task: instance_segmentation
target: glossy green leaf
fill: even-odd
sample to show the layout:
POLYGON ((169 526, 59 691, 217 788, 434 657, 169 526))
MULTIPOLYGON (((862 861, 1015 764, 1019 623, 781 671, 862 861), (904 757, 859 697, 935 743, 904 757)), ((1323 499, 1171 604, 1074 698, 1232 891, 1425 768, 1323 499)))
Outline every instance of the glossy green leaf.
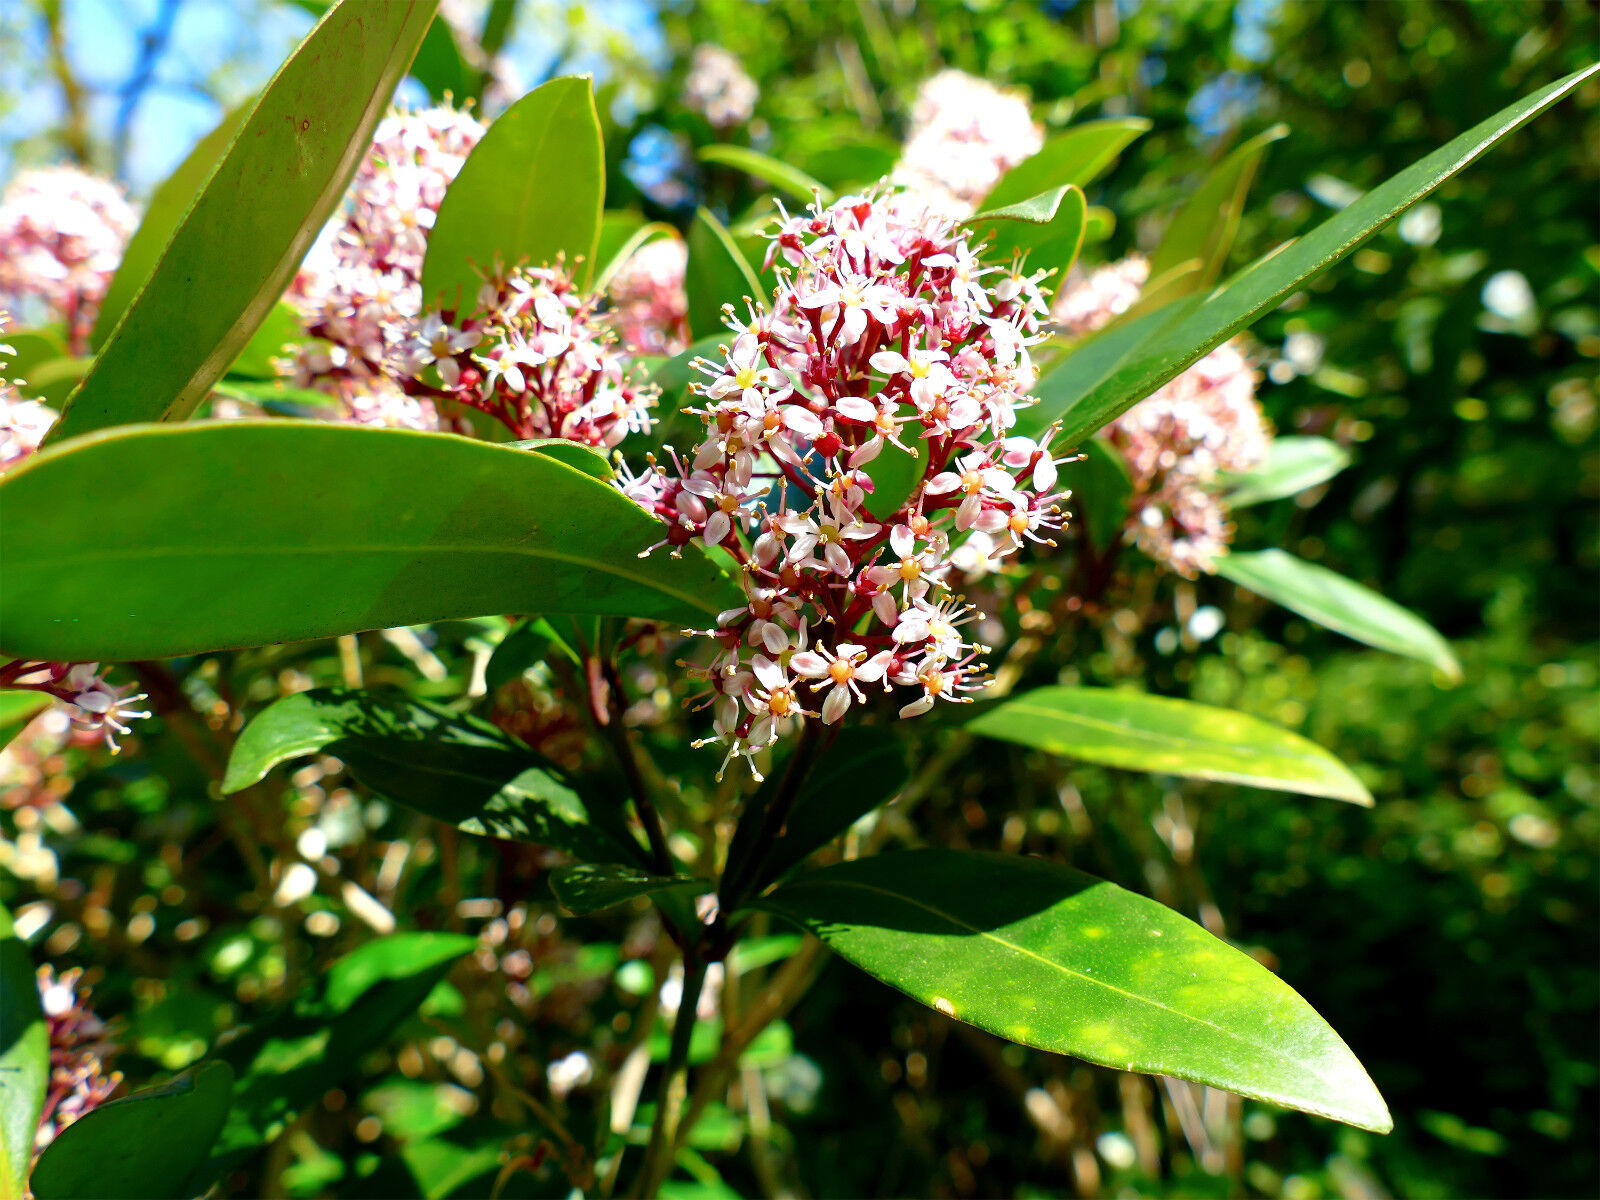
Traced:
POLYGON ((298 1113, 358 1069, 363 1056, 387 1042, 399 1025, 409 1018, 460 957, 471 951, 476 939, 462 934, 404 932, 371 940, 338 961, 286 1009, 221 1046, 216 1056, 233 1067, 237 1080, 232 1108, 202 1179, 221 1178, 282 1132, 298 1113))
POLYGON ((535 664, 544 661, 552 654, 559 654, 575 664, 582 660, 548 620, 542 617, 526 619, 507 634, 495 648, 485 668, 485 686, 491 694, 516 679, 535 664))
POLYGON ((1042 287, 1047 296, 1052 294, 1076 259, 1083 241, 1087 214, 1087 205, 1082 191, 1074 186, 1066 186, 1005 208, 984 211, 966 222, 979 230, 989 245, 984 257, 993 262, 1008 263, 1014 254, 1027 253, 1027 269, 1049 268, 1057 272, 1042 287))
POLYGON ((1160 334, 1142 342, 1104 375, 1060 377, 1050 407, 1063 415, 1061 443, 1073 445, 1154 391, 1226 339, 1271 311, 1294 291, 1357 248, 1390 221, 1476 159, 1499 141, 1559 101, 1600 69, 1597 64, 1539 90, 1443 146, 1369 192, 1299 240, 1247 270, 1203 304, 1186 310, 1180 303, 1181 319, 1160 327, 1160 334))
POLYGON ((716 143, 701 148, 697 154, 701 161, 732 167, 786 192, 804 204, 808 204, 819 194, 823 204, 831 203, 835 197, 832 190, 800 169, 748 148, 730 144, 716 143))
POLYGON ((1083 188, 1110 167, 1124 148, 1150 128, 1151 122, 1142 118, 1122 118, 1088 122, 1053 136, 1046 141, 1040 151, 1006 173, 986 197, 984 207, 1002 207, 1055 188, 1071 185, 1083 188))
POLYGON ((611 461, 601 449, 562 438, 538 438, 508 443, 516 448, 551 458, 602 482, 608 482, 616 478, 611 461))
POLYGON ((607 221, 603 223, 600 244, 597 254, 598 268, 594 284, 595 289, 603 291, 633 255, 650 242, 666 237, 677 238, 679 234, 675 227, 664 222, 639 223, 628 232, 626 237, 618 241, 609 240, 608 235, 613 235, 621 228, 620 224, 613 225, 609 219, 613 214, 607 214, 607 221))
POLYGON ((1251 471, 1223 475, 1220 480, 1227 486, 1226 500, 1233 509, 1296 495, 1335 476, 1350 464, 1351 456, 1346 449, 1327 438, 1304 436, 1274 438, 1263 462, 1251 471))
POLYGON ((1200 270, 1185 274, 1182 294, 1210 289, 1220 276, 1240 224, 1248 191, 1267 148, 1288 134, 1288 126, 1276 125, 1233 149, 1214 169, 1173 216, 1160 243, 1150 260, 1151 279, 1160 278, 1189 260, 1199 260, 1200 270))
POLYGON ((46 441, 57 442, 110 426, 156 420, 182 420, 192 412, 268 314, 343 193, 435 10, 435 0, 399 0, 379 5, 344 0, 323 17, 278 72, 242 124, 192 206, 187 209, 144 284, 110 331, 91 369, 46 441))
POLYGON ((14 690, 0 690, 0 750, 7 745, 40 713, 54 702, 48 694, 32 690, 14 690))
POLYGON ((1072 466, 1069 476, 1071 483, 1070 513, 1087 534, 1091 545, 1102 553, 1119 540, 1128 520, 1132 483, 1127 466, 1121 455, 1102 439, 1090 438, 1080 448, 1085 460, 1072 466))
POLYGON ((15 933, 10 913, 0 905, 0 1200, 20 1200, 26 1193, 35 1132, 46 1093, 51 1068, 49 1029, 42 1012, 35 970, 26 944, 15 933))
POLYGON ((756 273, 727 229, 707 209, 699 208, 688 237, 688 259, 685 284, 687 293, 689 329, 693 338, 731 337, 723 331, 722 305, 732 303, 737 309, 744 295, 761 302, 765 297, 765 291, 756 273))
POLYGON ((298 313, 288 302, 279 300, 228 369, 228 376, 267 381, 276 380, 280 375, 272 360, 285 357, 285 346, 304 340, 303 327, 298 313))
POLYGON ((1356 776, 1332 754, 1301 736, 1242 713, 1182 700, 1113 689, 1055 686, 1032 690, 985 708, 964 724, 969 732, 1113 767, 1322 796, 1370 806, 1373 798, 1356 776))
POLYGON ((0 509, 31 514, 7 533, 6 566, 0 584, 0 638, 14 657, 64 661, 127 661, 507 612, 584 613, 695 623, 738 602, 739 590, 699 552, 639 554, 664 534, 660 524, 614 489, 546 455, 446 435, 274 419, 115 430, 36 454, 0 479, 0 509), (81 479, 116 480, 119 516, 108 522, 102 497, 81 479))
POLYGON ((436 17, 429 26, 412 63, 408 74, 425 88, 435 103, 442 103, 451 95, 458 103, 473 95, 478 75, 466 62, 449 23, 441 17, 436 17))
POLYGON ((1116 223, 1114 214, 1104 206, 1090 205, 1086 215, 1084 244, 1095 244, 1106 241, 1115 230, 1116 223))
POLYGON ((208 1061, 166 1083, 102 1105, 72 1123, 50 1144, 34 1169, 30 1185, 37 1200, 100 1200, 108 1196, 137 1200, 184 1200, 205 1190, 197 1181, 229 1113, 234 1074, 226 1063, 208 1061))
POLYGON ((581 286, 593 272, 605 193, 604 149, 589 77, 563 77, 548 82, 517 101, 493 122, 447 191, 430 234, 422 275, 424 300, 452 309, 472 302, 486 271, 523 262, 535 267, 551 264, 563 255, 581 286))
POLYGON ((0 376, 18 384, 24 384, 36 365, 71 356, 59 327, 48 326, 35 328, 7 328, 0 335, 0 345, 10 346, 10 353, 0 352, 0 376))
POLYGON ((557 869, 550 877, 551 889, 559 903, 570 913, 581 917, 639 898, 670 890, 689 898, 714 891, 714 885, 708 881, 684 876, 663 876, 624 865, 581 863, 557 869))
POLYGON ((312 753, 327 753, 338 757, 362 784, 374 792, 472 834, 550 846, 581 858, 606 862, 628 862, 637 859, 613 806, 600 819, 559 768, 483 720, 452 714, 424 702, 369 692, 320 689, 283 697, 259 714, 245 729, 232 749, 223 785, 226 794, 257 784, 274 766, 312 753), (602 824, 617 828, 617 838, 604 831, 602 824))
POLYGON ((916 456, 891 443, 886 443, 879 455, 863 468, 875 485, 866 502, 868 511, 881 521, 893 516, 904 504, 923 477, 927 468, 927 459, 922 456, 923 444, 915 441, 910 444, 916 456))
POLYGON ((934 1009, 1022 1044, 1122 1069, 1175 1076, 1380 1132, 1392 1127, 1385 1103, 1348 1047, 1300 996, 1255 960, 1156 902, 1069 868, 1036 858, 952 850, 915 850, 848 862, 797 877, 756 905, 807 928, 850 962, 934 1009))
POLYGON ((1323 567, 1304 561, 1275 548, 1266 551, 1233 553, 1218 557, 1212 565, 1215 573, 1318 624, 1376 648, 1432 664, 1453 681, 1461 680, 1461 667, 1445 639, 1419 617, 1376 592, 1323 567))
MULTIPOLYGON (((844 834, 858 819, 894 798, 909 778, 903 745, 880 729, 856 727, 842 730, 808 777, 779 836, 775 840, 751 890, 756 891, 789 872, 816 851, 844 834)), ((747 806, 746 814, 761 813, 782 776, 781 769, 774 770, 768 781, 747 806)), ((741 819, 735 840, 745 851, 755 828, 755 821, 741 819)))
POLYGON ((149 277, 178 226, 188 212, 253 107, 247 103, 224 115, 216 127, 198 142, 181 164, 156 188, 110 282, 90 336, 90 346, 97 350, 102 347, 124 312, 149 277))
POLYGON ((26 381, 21 389, 25 396, 39 400, 58 409, 63 408, 71 394, 89 372, 94 360, 82 357, 63 357, 36 363, 31 367, 26 381))

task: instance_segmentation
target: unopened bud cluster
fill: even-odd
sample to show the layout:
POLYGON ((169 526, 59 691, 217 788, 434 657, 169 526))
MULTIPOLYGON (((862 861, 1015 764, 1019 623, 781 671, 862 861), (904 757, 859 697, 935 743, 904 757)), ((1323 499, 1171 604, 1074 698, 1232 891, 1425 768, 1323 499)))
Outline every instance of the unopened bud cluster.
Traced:
POLYGON ((974 612, 950 591, 952 544, 979 530, 997 539, 999 554, 1047 537, 1064 520, 1048 441, 1008 435, 1037 375, 1029 354, 1046 310, 1037 275, 983 264, 963 228, 909 194, 885 192, 847 198, 783 220, 769 237, 768 266, 777 261, 779 283, 770 307, 752 304, 744 322, 726 310, 732 342, 715 361, 698 360, 705 438, 690 456, 623 479, 622 489, 668 525, 662 547, 695 543, 736 560, 747 599, 703 632, 718 647, 710 665, 697 670, 709 684, 716 734, 734 755, 753 756, 802 714, 833 723, 872 689, 902 692, 901 716, 916 716, 982 685, 985 651, 962 631, 974 612), (885 491, 896 475, 905 480, 893 499, 885 491))

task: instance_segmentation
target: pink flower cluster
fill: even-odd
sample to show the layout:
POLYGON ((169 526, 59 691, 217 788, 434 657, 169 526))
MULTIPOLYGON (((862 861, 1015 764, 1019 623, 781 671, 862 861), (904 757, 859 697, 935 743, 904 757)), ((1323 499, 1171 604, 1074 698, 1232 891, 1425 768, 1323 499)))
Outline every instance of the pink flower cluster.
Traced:
POLYGON ((495 417, 518 438, 561 438, 607 448, 616 446, 629 432, 649 430, 658 389, 637 382, 603 312, 599 294, 580 292, 562 266, 534 268, 520 267, 486 282, 480 290, 474 314, 458 328, 429 313, 396 354, 400 375, 420 382, 428 369, 439 381, 436 393, 495 417))
POLYGON ((720 46, 703 43, 694 49, 682 96, 684 106, 703 115, 714 128, 721 130, 744 124, 752 118, 760 88, 744 69, 738 57, 720 46))
POLYGON ((952 544, 979 530, 997 538, 1001 554, 1047 538, 1064 521, 1048 441, 1007 435, 1037 376, 1029 352, 1046 309, 1037 275, 985 265, 961 228, 914 197, 891 192, 849 197, 783 221, 771 235, 767 261, 781 260, 774 302, 739 321, 726 309, 732 342, 717 361, 699 360, 705 437, 691 456, 622 479, 623 490, 668 525, 662 546, 700 545, 736 560, 747 601, 720 614, 715 628, 701 632, 718 647, 710 665, 695 671, 709 683, 715 733, 729 745, 728 760, 761 752, 801 714, 834 723, 871 688, 904 690, 903 717, 925 714, 938 700, 961 701, 983 683, 985 648, 969 641, 962 628, 975 614, 950 588, 952 544), (882 491, 897 473, 911 481, 893 500, 882 491))
MULTIPOLYGON (((53 409, 38 401, 24 398, 14 383, 0 374, 0 474, 36 451, 59 414, 53 409)), ((0 358, 8 362, 16 353, 14 347, 0 343, 0 358)), ((0 310, 0 337, 9 325, 8 315, 0 310)))
POLYGON ((1033 120, 1028 101, 1018 93, 1003 91, 983 79, 949 68, 922 83, 912 109, 907 141, 890 180, 917 191, 939 210, 957 216, 969 216, 1005 172, 1041 150, 1044 132, 1033 120))
POLYGON ((343 211, 325 228, 290 289, 287 298, 300 311, 306 333, 324 343, 305 348, 294 363, 295 382, 335 393, 346 403, 349 418, 362 423, 437 430, 439 417, 427 398, 407 397, 398 385, 395 358, 416 333, 422 308, 421 275, 429 234, 446 190, 485 130, 470 114, 442 106, 421 111, 392 113, 380 123, 370 150, 358 169, 343 211))
POLYGON ((139 220, 117 184, 74 167, 62 166, 23 171, 0 198, 0 305, 22 312, 30 300, 42 302, 53 318, 64 322, 69 343, 75 353, 82 353, 111 280, 139 220))
POLYGON ((612 318, 624 350, 631 354, 674 355, 682 352, 688 344, 686 278, 687 246, 680 237, 655 238, 635 252, 613 276, 607 288, 612 318))
POLYGON ((38 1155, 69 1125, 110 1098, 122 1081, 121 1072, 106 1072, 106 1064, 119 1048, 108 1038, 105 1024, 87 1007, 87 990, 79 987, 82 971, 74 967, 58 977, 50 966, 41 966, 36 973, 41 1005, 49 1030, 50 1077, 34 1140, 34 1154, 38 1155))
MULTIPOLYGON (((1135 490, 1130 535, 1145 553, 1187 578, 1210 570, 1213 558, 1225 551, 1233 533, 1227 509, 1215 486, 1218 473, 1250 470, 1265 458, 1272 437, 1256 398, 1259 376, 1237 338, 1217 348, 1116 420, 1105 434, 1128 463, 1135 490)), ((1149 262, 1136 254, 1083 275, 1075 272, 1055 301, 1052 318, 1075 336, 1099 330, 1133 306, 1149 276, 1149 262)))
POLYGON ((114 686, 106 680, 97 663, 69 663, 23 660, 0 663, 0 687, 36 691, 52 696, 67 705, 75 728, 99 734, 113 754, 120 751, 116 738, 131 733, 130 720, 147 719, 151 714, 139 706, 147 697, 144 693, 132 694, 132 685, 114 686))

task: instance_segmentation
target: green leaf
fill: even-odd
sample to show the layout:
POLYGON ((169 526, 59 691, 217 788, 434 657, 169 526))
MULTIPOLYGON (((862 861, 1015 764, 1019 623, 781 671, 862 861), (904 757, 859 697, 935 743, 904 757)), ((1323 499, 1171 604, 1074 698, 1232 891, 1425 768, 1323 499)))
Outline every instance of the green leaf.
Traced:
POLYGON ((243 731, 231 752, 222 791, 234 793, 261 781, 275 765, 316 752, 336 755, 365 787, 390 799, 471 834, 550 846, 584 859, 624 863, 638 859, 614 806, 587 803, 559 768, 482 720, 452 714, 422 702, 368 692, 320 689, 281 698, 258 715, 243 731), (616 828, 614 837, 600 826, 616 828))
POLYGON ((1242 218, 1247 193, 1267 147, 1288 135, 1288 126, 1279 124, 1235 147, 1176 212, 1150 262, 1151 279, 1160 278, 1189 260, 1200 260, 1200 270, 1184 276, 1181 294, 1209 290, 1220 276, 1242 218))
POLYGON ((1114 231, 1116 223, 1114 214, 1104 206, 1093 205, 1087 209, 1084 240, 1084 244, 1096 244, 1106 241, 1114 231))
POLYGON ((1597 64, 1541 89, 1430 154, 1371 191, 1296 242, 1240 274, 1224 290, 1197 307, 1176 306, 1181 318, 1137 346, 1112 370, 1097 378, 1073 374, 1070 388, 1062 388, 1051 399, 1051 409, 1064 414, 1061 442, 1073 445, 1111 421, 1218 345, 1266 314, 1297 289, 1357 248, 1387 223, 1486 152, 1494 144, 1547 109, 1600 70, 1597 64))
POLYGON ((825 205, 834 200, 834 192, 819 181, 797 168, 769 156, 744 147, 720 143, 705 146, 698 151, 698 158, 702 161, 728 166, 745 173, 788 193, 803 203, 810 203, 818 194, 825 205))
POLYGON ((911 443, 916 456, 887 441, 879 455, 863 468, 874 484, 874 489, 867 499, 867 506, 870 513, 880 521, 886 520, 899 511, 923 477, 927 468, 927 459, 921 456, 922 442, 911 443))
POLYGON ((60 409, 90 370, 94 360, 86 357, 62 357, 36 363, 31 367, 25 384, 22 389, 25 395, 60 409))
MULTIPOLYGON (((903 745, 880 729, 858 728, 843 729, 804 784, 784 828, 773 844, 752 893, 786 874, 819 849, 846 833, 857 820, 897 795, 909 778, 903 745)), ((781 772, 775 771, 768 786, 763 788, 746 809, 751 813, 763 811, 772 787, 781 779, 781 772)), ((744 832, 751 823, 742 820, 738 832, 744 832)))
POLYGON ((70 357, 70 353, 58 327, 47 326, 35 328, 8 328, 0 336, 0 343, 10 347, 12 352, 9 356, 0 353, 0 376, 20 385, 26 383, 32 370, 39 365, 53 360, 70 357))
POLYGON ((443 103, 449 94, 459 103, 472 96, 477 84, 477 74, 466 64, 449 22, 437 16, 429 26, 409 70, 409 75, 425 87, 434 103, 443 103))
POLYGON ((1462 678, 1460 665, 1444 638, 1419 617, 1376 592, 1323 567, 1304 561, 1277 549, 1254 552, 1232 553, 1215 558, 1213 572, 1322 626, 1376 648, 1429 663, 1455 682, 1462 678))
POLYGON ((553 653, 559 653, 575 664, 582 663, 580 658, 546 618, 529 618, 507 634, 495 648, 485 668, 485 686, 490 694, 516 679, 536 663, 544 661, 553 653))
POLYGON ((35 1133, 51 1073, 49 1028, 43 1014, 34 967, 26 944, 15 934, 11 914, 0 905, 0 1200, 20 1200, 26 1193, 35 1133))
POLYGON ((228 369, 228 375, 263 381, 274 381, 280 376, 272 360, 284 356, 286 345, 304 340, 303 328, 298 312, 286 301, 279 300, 274 306, 264 321, 228 369))
POLYGON ((151 274, 181 221, 186 215, 251 110, 253 104, 245 104, 224 115, 216 127, 201 140, 179 166, 155 190, 110 282, 90 336, 90 346, 96 350, 101 348, 127 308, 151 274))
POLYGON ((1112 689, 1054 686, 1030 691, 986 708, 964 723, 969 732, 1113 767, 1328 797, 1370 806, 1373 798, 1356 776, 1333 755, 1301 736, 1242 713, 1182 700, 1112 689))
POLYGON ((563 77, 548 82, 517 101, 493 122, 448 189, 429 237, 422 276, 424 302, 457 311, 472 304, 484 275, 499 263, 507 268, 523 262, 535 267, 552 264, 563 254, 579 286, 585 285, 594 268, 604 200, 604 149, 589 77, 563 77))
POLYGON ((36 454, 0 479, 0 510, 28 512, 30 519, 7 531, 6 568, 0 581, 0 635, 13 657, 62 661, 118 661, 162 657, 504 612, 587 613, 693 623, 739 602, 737 587, 696 550, 638 556, 665 533, 661 525, 614 489, 552 458, 454 436, 323 423, 271 420, 140 427, 101 434, 36 454), (102 496, 82 479, 114 481, 119 516, 108 523, 102 496))
POLYGON ((803 926, 855 965, 936 1010, 1025 1045, 1122 1069, 1180 1077, 1383 1133, 1393 1124, 1382 1099, 1350 1050, 1302 998, 1255 960, 1156 902, 1063 866, 1035 858, 951 850, 915 850, 842 863, 796 878, 756 905, 803 926))
POLYGON ((38 691, 20 689, 16 690, 0 690, 0 750, 7 745, 41 712, 50 706, 53 701, 49 695, 38 691))
POLYGON ((1083 241, 1088 207, 1081 189, 1069 185, 1005 208, 982 212, 964 222, 982 231, 989 245, 985 255, 990 261, 1007 263, 1014 254, 1026 252, 1028 269, 1043 267, 1058 271, 1044 287, 1046 294, 1052 294, 1076 259, 1083 241), (1003 223, 991 226, 989 222, 998 220, 1003 223))
POLYGON ((517 448, 551 458, 602 482, 611 482, 615 477, 614 470, 605 452, 595 447, 561 438, 539 438, 508 443, 517 448))
POLYGON ((1103 440, 1092 438, 1082 444, 1083 461, 1073 466, 1069 476, 1072 484, 1070 510, 1086 533, 1092 546, 1102 552, 1119 540, 1128 520, 1132 483, 1128 468, 1121 455, 1103 440))
POLYGON ((205 1189, 195 1183, 229 1114, 234 1072, 223 1062, 208 1062, 187 1071, 164 1084, 100 1106, 72 1123, 50 1144, 34 1169, 30 1185, 37 1200, 94 1200, 111 1195, 130 1200, 185 1200, 205 1189))
POLYGON ((761 302, 767 298, 766 290, 727 229, 707 209, 699 208, 688 237, 688 258, 685 283, 688 302, 688 322, 691 336, 697 339, 712 337, 729 338, 723 330, 722 306, 727 302, 737 304, 744 295, 761 302))
POLYGON ((622 865, 582 863, 560 868, 550 876, 551 889, 559 903, 573 915, 584 916, 637 898, 671 890, 687 899, 714 891, 714 886, 710 881, 682 876, 665 876, 622 865))
POLYGON ((1231 508, 1239 508, 1295 495, 1335 476, 1350 464, 1351 456, 1347 450, 1329 439, 1307 436, 1274 438, 1263 462, 1248 472, 1225 474, 1220 479, 1228 489, 1224 497, 1231 508))
POLYGON ((608 244, 608 234, 616 233, 616 227, 608 223, 612 214, 607 214, 607 223, 603 223, 600 247, 596 255, 600 267, 595 277, 594 287, 598 291, 604 291, 614 277, 637 251, 650 242, 665 237, 676 238, 680 235, 674 227, 664 222, 640 223, 623 240, 608 244))
POLYGON ((396 1028, 409 1018, 460 957, 471 951, 476 941, 468 935, 409 932, 377 938, 346 955, 284 1011, 222 1045, 217 1056, 233 1066, 237 1078, 233 1106, 203 1178, 211 1181, 228 1173, 287 1127, 299 1112, 357 1070, 363 1057, 389 1040, 396 1028))
POLYGON ((111 330, 89 373, 46 440, 53 443, 111 426, 154 420, 181 420, 191 413, 264 320, 343 193, 435 10, 435 0, 401 0, 379 5, 344 0, 324 16, 279 71, 250 112, 192 206, 188 208, 148 278, 111 330))
POLYGON ((1055 135, 1046 141, 1040 151, 1006 173, 983 201, 987 207, 1002 207, 1052 189, 1068 185, 1085 187, 1109 167, 1125 147, 1151 127, 1150 121, 1142 118, 1124 118, 1089 122, 1055 135))

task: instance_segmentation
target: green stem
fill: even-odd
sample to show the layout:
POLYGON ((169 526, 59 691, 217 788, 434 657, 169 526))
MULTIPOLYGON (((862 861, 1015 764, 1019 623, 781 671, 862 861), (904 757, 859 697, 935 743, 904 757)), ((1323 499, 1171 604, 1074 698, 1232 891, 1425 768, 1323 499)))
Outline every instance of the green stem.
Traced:
POLYGON ((701 956, 690 951, 685 958, 685 973, 680 1001, 674 1023, 669 1053, 660 1082, 657 1097, 657 1107, 643 1166, 633 1195, 648 1200, 656 1195, 672 1168, 676 1155, 678 1128, 687 1095, 688 1054, 697 1018, 697 1007, 707 972, 707 963, 701 956))
POLYGON ((611 745, 626 779, 637 814, 648 839, 655 870, 662 875, 673 874, 673 861, 660 817, 650 798, 650 792, 637 754, 623 721, 626 704, 622 681, 614 662, 607 658, 600 660, 607 699, 608 719, 601 728, 611 745))
POLYGON ((783 831, 801 789, 824 748, 831 743, 837 731, 815 720, 806 719, 798 745, 788 764, 777 793, 761 816, 761 824, 747 854, 737 862, 731 862, 720 889, 721 910, 725 914, 731 914, 763 883, 761 873, 773 844, 783 831))

